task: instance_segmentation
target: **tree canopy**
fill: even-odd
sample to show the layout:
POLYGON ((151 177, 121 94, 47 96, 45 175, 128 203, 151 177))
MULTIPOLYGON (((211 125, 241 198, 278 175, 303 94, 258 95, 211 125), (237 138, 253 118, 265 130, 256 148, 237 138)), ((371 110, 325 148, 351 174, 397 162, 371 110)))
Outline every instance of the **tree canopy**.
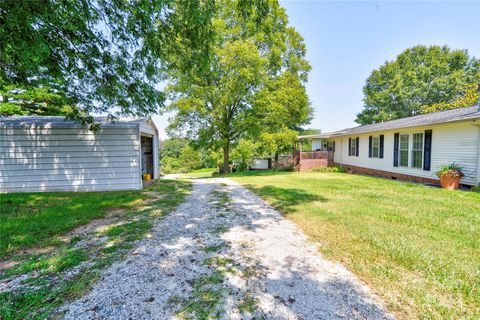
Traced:
POLYGON ((286 130, 308 123, 312 112, 304 87, 310 67, 305 58, 305 48, 302 37, 292 28, 288 26, 288 19, 284 9, 280 7, 276 1, 266 1, 267 7, 253 8, 248 16, 243 15, 235 9, 241 1, 224 1, 213 18, 214 34, 211 50, 212 54, 205 69, 194 68, 187 73, 174 69, 170 72, 171 80, 168 88, 172 98, 171 109, 176 111, 176 116, 170 126, 170 130, 182 132, 200 144, 215 149, 220 147, 223 151, 223 171, 229 172, 230 150, 240 139, 258 136, 262 133, 272 133, 286 130), (255 18, 261 16, 261 21, 255 18))
MULTIPOLYGON (((420 45, 406 50, 397 56, 396 60, 387 62, 369 76, 363 89, 364 95, 364 107, 362 112, 357 115, 356 122, 362 124, 376 123, 420 114, 423 106, 452 103, 464 95, 466 86, 480 83, 480 60, 470 56, 466 50, 453 50, 447 47, 432 46, 428 47, 420 45)), ((429 109, 424 106, 423 111, 428 110, 435 111, 436 107, 429 109)))
POLYGON ((48 87, 31 87, 27 89, 20 89, 15 86, 8 85, 1 89, 0 90, 0 116, 21 115, 42 115, 46 116, 57 115, 66 115, 73 112, 74 106, 67 106, 67 100, 64 94, 48 87))
POLYGON ((457 97, 453 101, 449 102, 445 102, 435 103, 434 104, 421 106, 421 113, 428 113, 453 109, 464 107, 471 106, 478 104, 479 98, 479 85, 473 84, 469 84, 464 86, 464 90, 458 93, 457 97))
MULTIPOLYGON (((201 67, 208 56, 211 28, 211 16, 216 9, 214 0, 196 1, 180 0, 176 1, 164 0, 115 1, 105 0, 51 1, 5 0, 0 2, 0 90, 10 86, 30 91, 45 86, 63 93, 67 105, 78 105, 81 111, 71 115, 91 121, 90 112, 127 115, 143 115, 156 112, 163 106, 165 95, 156 87, 164 78, 164 69, 173 62, 169 59, 171 51, 184 62, 176 68, 194 65, 201 67)), ((257 1, 247 1, 253 6, 257 1)))

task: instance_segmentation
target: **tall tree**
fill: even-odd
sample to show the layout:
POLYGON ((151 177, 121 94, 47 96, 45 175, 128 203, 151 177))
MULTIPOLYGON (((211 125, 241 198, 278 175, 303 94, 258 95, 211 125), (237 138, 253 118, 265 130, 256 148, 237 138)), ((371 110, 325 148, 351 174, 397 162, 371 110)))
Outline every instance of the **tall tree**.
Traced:
POLYGON ((475 84, 470 84, 464 86, 463 92, 459 92, 458 94, 452 102, 444 102, 421 106, 422 113, 428 113, 453 109, 459 108, 476 105, 479 103, 479 85, 475 84))
MULTIPOLYGON (((266 107, 266 101, 273 100, 279 82, 294 83, 288 87, 300 87, 290 99, 306 100, 307 113, 311 112, 303 85, 310 67, 305 58, 305 48, 302 37, 292 28, 288 26, 288 19, 284 9, 280 7, 276 1, 264 1, 265 6, 250 8, 248 16, 235 9, 244 1, 222 1, 213 20, 214 32, 211 57, 206 68, 194 68, 187 73, 174 70, 170 73, 171 79, 169 87, 172 97, 171 108, 176 111, 176 116, 170 126, 170 130, 180 130, 199 143, 223 150, 223 172, 229 172, 230 151, 237 141, 252 132, 261 133, 269 117, 270 111, 276 107, 266 107)), ((282 107, 290 110, 284 111, 295 114, 297 105, 286 103, 282 107)), ((303 119, 294 123, 302 123, 303 119)))
POLYGON ((258 93, 255 103, 258 116, 262 119, 262 126, 256 128, 261 132, 250 132, 251 138, 260 138, 261 146, 265 155, 270 156, 274 155, 277 162, 280 153, 286 153, 292 151, 293 145, 297 140, 298 132, 302 126, 311 122, 313 110, 308 99, 305 87, 301 79, 297 75, 290 72, 285 72, 267 83, 266 87, 258 93))
POLYGON ((393 61, 387 62, 377 70, 374 70, 367 80, 363 89, 365 106, 362 112, 357 115, 356 122, 362 124, 367 124, 386 121, 415 115, 421 113, 421 106, 442 103, 450 103, 454 101, 464 92, 465 85, 480 82, 480 60, 470 56, 466 50, 452 50, 448 47, 430 46, 430 47, 419 45, 404 51, 393 61))
POLYGON ((208 56, 211 28, 211 16, 215 10, 214 0, 195 1, 181 0, 69 0, 63 1, 1 0, 0 5, 0 89, 10 85, 26 90, 46 86, 65 93, 69 105, 79 105, 80 111, 71 116, 91 122, 90 112, 117 113, 128 115, 142 115, 155 112, 164 104, 164 94, 156 88, 164 75, 162 68, 169 64, 170 53, 174 52, 184 61, 183 65, 203 65, 208 56))
POLYGON ((46 116, 57 115, 66 115, 72 112, 75 106, 67 106, 67 99, 64 94, 48 87, 36 87, 25 89, 20 89, 10 85, 0 89, 0 116, 21 115, 42 115, 46 116))

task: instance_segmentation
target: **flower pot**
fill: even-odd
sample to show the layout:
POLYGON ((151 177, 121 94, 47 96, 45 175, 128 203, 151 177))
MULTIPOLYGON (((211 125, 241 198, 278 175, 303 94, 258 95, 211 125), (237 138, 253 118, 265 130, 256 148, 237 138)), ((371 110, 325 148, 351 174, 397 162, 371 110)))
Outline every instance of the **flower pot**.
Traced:
POLYGON ((440 181, 442 188, 450 190, 455 190, 459 188, 461 178, 460 176, 456 177, 449 176, 445 175, 441 176, 440 177, 440 181))

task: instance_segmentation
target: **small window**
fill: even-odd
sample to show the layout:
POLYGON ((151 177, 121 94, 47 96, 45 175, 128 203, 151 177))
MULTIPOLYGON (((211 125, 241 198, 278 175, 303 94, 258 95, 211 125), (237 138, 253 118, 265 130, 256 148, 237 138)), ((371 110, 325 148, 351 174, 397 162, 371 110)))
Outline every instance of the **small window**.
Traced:
POLYGON ((399 165, 407 167, 408 166, 409 146, 409 135, 407 134, 403 134, 401 135, 400 136, 399 155, 399 165))
POLYGON ((352 156, 356 156, 356 148, 357 150, 356 139, 354 138, 351 139, 350 151, 350 155, 352 156))
POLYGON ((422 168, 423 160, 423 152, 424 138, 424 134, 422 133, 414 133, 413 136, 412 158, 412 167, 417 168, 422 168))
POLYGON ((380 156, 380 137, 378 136, 374 137, 372 137, 372 157, 377 158, 381 157, 380 156))

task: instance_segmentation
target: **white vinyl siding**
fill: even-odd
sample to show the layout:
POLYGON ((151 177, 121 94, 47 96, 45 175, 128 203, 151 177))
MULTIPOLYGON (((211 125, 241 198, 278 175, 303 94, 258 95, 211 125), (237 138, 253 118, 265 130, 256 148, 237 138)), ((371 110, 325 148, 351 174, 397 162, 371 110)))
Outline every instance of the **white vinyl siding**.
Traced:
POLYGON ((412 151, 412 167, 415 168, 422 168, 423 166, 423 152, 424 134, 422 133, 414 133, 412 137, 413 142, 412 151))
POLYGON ((379 136, 376 136, 372 137, 372 157, 377 158, 381 157, 380 156, 380 138, 379 136))
POLYGON ((95 134, 88 130, 79 128, 7 128, 0 128, 0 191, 4 192, 29 191, 80 191, 106 190, 141 189, 141 185, 139 164, 140 154, 139 128, 104 128, 99 132, 95 134))
MULTIPOLYGON (((422 127, 400 129, 373 133, 373 135, 384 134, 384 158, 369 158, 368 148, 360 148, 359 157, 349 157, 348 146, 349 137, 353 140, 358 136, 344 136, 331 139, 336 142, 336 151, 333 156, 335 162, 384 171, 397 173, 434 179, 439 179, 434 173, 443 165, 455 162, 464 167, 465 177, 462 178, 461 183, 469 185, 479 185, 480 173, 478 169, 480 165, 480 127, 471 121, 464 121, 455 123, 434 125, 422 127), (423 170, 423 164, 421 169, 409 166, 403 167, 393 167, 394 135, 396 133, 412 135, 416 133, 424 133, 425 130, 432 130, 431 165, 431 169, 428 171, 423 170)), ((372 133, 360 134, 360 145, 368 145, 369 141, 369 137, 372 133)))
POLYGON ((402 166, 407 167, 409 158, 408 159, 409 151, 409 135, 407 134, 402 134, 401 136, 400 134, 399 151, 399 165, 402 166))

